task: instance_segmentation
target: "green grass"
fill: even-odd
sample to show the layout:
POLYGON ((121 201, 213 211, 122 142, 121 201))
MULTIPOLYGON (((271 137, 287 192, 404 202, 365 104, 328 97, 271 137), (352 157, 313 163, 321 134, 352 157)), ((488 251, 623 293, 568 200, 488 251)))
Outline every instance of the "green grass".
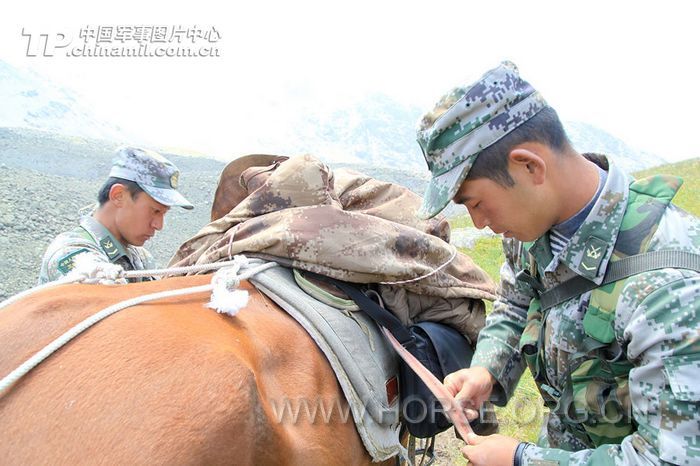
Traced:
POLYGON ((474 227, 473 223, 469 215, 461 215, 463 216, 447 218, 450 225, 451 229, 465 228, 470 227, 474 227))
POLYGON ((692 214, 696 216, 700 217, 700 158, 693 159, 671 164, 661 166, 635 173, 634 176, 638 179, 661 173, 681 177, 685 182, 674 198, 673 203, 692 214))
MULTIPOLYGON (((513 396, 506 407, 496 409, 500 424, 500 433, 516 438, 534 442, 538 436, 545 411, 542 400, 535 385, 530 372, 526 370, 519 383, 513 396)), ((661 173, 679 176, 684 179, 684 184, 673 201, 676 205, 695 215, 700 217, 700 159, 694 159, 667 165, 635 173, 635 178, 641 178, 661 173)), ((500 267, 504 260, 500 238, 484 238, 477 241, 473 248, 463 250, 498 283, 500 267)), ((474 227, 471 221, 467 215, 460 217, 449 219, 452 228, 474 227)), ((458 451, 455 457, 455 462, 459 464, 466 464, 458 451)), ((487 303, 487 313, 491 313, 492 307, 491 303, 487 303)))
MULTIPOLYGON (((500 424, 500 433, 506 435, 523 440, 535 442, 539 432, 543 416, 544 409, 542 401, 529 371, 526 370, 517 387, 513 396, 506 407, 501 408, 497 407, 496 411, 500 424)), ((476 242, 473 248, 461 250, 467 254, 498 283, 500 267, 504 260, 503 252, 501 246, 501 239, 497 237, 481 238, 476 242)), ((492 309, 492 304, 487 301, 487 315, 492 309)))

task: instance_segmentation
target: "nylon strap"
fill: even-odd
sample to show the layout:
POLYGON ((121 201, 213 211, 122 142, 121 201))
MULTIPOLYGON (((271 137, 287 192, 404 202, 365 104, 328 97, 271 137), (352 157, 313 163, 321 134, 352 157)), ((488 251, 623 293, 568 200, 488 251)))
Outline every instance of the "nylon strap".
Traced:
POLYGON ((380 325, 388 329, 391 333, 400 343, 403 347, 412 352, 415 350, 415 339, 409 331, 394 314, 382 307, 358 289, 356 285, 345 282, 329 277, 306 271, 305 273, 314 278, 334 286, 342 291, 346 294, 367 314, 376 322, 380 325))
POLYGON ((661 250, 631 256, 609 263, 603 282, 599 285, 581 276, 577 276, 558 285, 540 294, 540 299, 542 311, 546 310, 577 296, 603 286, 644 272, 666 268, 675 268, 692 270, 700 273, 700 255, 684 251, 670 250, 661 250))

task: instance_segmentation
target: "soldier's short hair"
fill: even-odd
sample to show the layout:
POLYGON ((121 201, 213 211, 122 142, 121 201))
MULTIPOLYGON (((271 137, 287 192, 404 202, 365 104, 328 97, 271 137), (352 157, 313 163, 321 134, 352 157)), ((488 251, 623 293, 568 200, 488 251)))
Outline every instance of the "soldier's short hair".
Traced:
POLYGON ((101 188, 98 193, 98 202, 100 206, 104 205, 109 199, 109 193, 112 187, 116 184, 121 184, 125 186, 130 194, 132 199, 136 199, 139 193, 143 192, 143 190, 136 182, 116 177, 110 177, 101 188))
POLYGON ((515 146, 527 142, 536 142, 544 144, 561 153, 571 146, 562 124, 555 110, 551 107, 547 106, 531 118, 520 125, 495 143, 480 152, 468 174, 466 180, 482 178, 490 179, 504 187, 511 187, 515 184, 508 171, 508 155, 515 146))

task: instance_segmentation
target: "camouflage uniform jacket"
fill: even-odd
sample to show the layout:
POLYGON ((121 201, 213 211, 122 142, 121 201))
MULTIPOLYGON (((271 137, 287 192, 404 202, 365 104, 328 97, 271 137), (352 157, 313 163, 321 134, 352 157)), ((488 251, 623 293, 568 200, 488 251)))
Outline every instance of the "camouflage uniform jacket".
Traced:
MULTIPOLYGON (((597 446, 571 433, 562 414, 551 412, 547 417, 538 446, 531 446, 524 451, 523 464, 551 465, 610 464, 700 464, 700 388, 696 385, 700 374, 700 276, 694 271, 667 268, 640 274, 628 279, 614 308, 614 340, 623 361, 631 367, 628 373, 628 394, 631 410, 631 432, 618 444, 610 443, 597 446)), ((554 258, 551 253, 548 233, 530 245, 529 254, 526 245, 515 240, 504 240, 505 261, 501 270, 501 289, 485 328, 480 334, 472 365, 486 367, 499 383, 493 388, 497 404, 504 404, 512 394, 525 368, 524 359, 519 346, 525 328, 528 308, 535 293, 529 284, 516 279, 516 274, 525 268, 523 257, 531 254, 536 262, 541 281, 547 289, 578 275, 600 284, 612 255, 629 198, 631 178, 611 164, 606 183, 592 210, 565 248, 554 258), (591 237, 602 247, 595 267, 584 266, 584 250, 591 246, 591 237)), ((550 308, 542 324, 543 372, 551 387, 563 394, 570 381, 570 371, 585 359, 583 320, 592 292, 588 292, 550 308)), ((663 213, 653 236, 640 239, 648 242, 647 251, 666 249, 700 253, 700 220, 670 203, 663 213)), ((649 225, 639 225, 640 229, 649 230, 649 225)))
MULTIPOLYGON (((152 256, 145 248, 130 245, 125 247, 99 222, 91 216, 86 216, 81 219, 79 226, 72 230, 59 235, 51 242, 43 257, 38 284, 41 284, 59 279, 74 268, 74 258, 80 254, 85 253, 92 254, 99 261, 114 263, 120 265, 126 270, 145 270, 155 268, 155 264, 152 256)), ((129 281, 143 281, 139 277, 129 281)))

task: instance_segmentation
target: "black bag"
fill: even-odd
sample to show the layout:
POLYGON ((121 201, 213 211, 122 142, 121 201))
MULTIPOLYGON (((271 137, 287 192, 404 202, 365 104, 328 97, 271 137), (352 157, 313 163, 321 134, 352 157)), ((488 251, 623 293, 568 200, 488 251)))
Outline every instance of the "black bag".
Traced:
MULTIPOLYGON (((449 373, 469 366, 473 355, 473 351, 467 339, 455 329, 444 324, 433 322, 421 322, 407 327, 402 324, 397 317, 359 290, 355 285, 319 275, 305 272, 321 281, 332 284, 349 296, 365 312, 379 325, 387 328, 402 345, 442 382, 449 373)), ((405 425, 410 434, 419 438, 429 438, 453 426, 446 416, 440 403, 424 383, 404 361, 399 359, 399 390, 401 414, 405 425)), ((377 292, 368 292, 377 296, 377 292)))
MULTIPOLYGON (((413 335, 415 342, 415 350, 410 352, 441 382, 449 374, 460 369, 469 367, 473 355, 473 351, 467 339, 452 327, 434 322, 420 322, 408 327, 409 332, 413 335)), ((406 363, 401 358, 399 373, 400 394, 402 415, 408 430, 413 436, 420 438, 429 438, 450 428, 452 424, 446 416, 440 403, 424 383, 406 363)))

